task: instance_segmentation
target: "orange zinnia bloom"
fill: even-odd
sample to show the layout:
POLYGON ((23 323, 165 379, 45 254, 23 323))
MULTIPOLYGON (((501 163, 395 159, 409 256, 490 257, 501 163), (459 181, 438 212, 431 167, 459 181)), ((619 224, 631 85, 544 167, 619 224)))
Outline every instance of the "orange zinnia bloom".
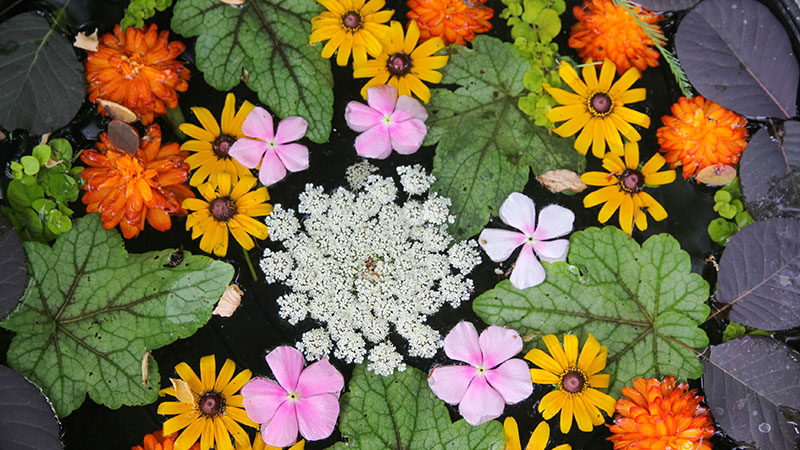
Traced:
POLYGON ((689 390, 687 383, 676 384, 675 377, 667 376, 662 383, 653 377, 648 380, 639 377, 633 381, 633 388, 625 387, 622 392, 623 397, 616 402, 617 415, 613 425, 609 427, 613 435, 607 439, 614 442, 614 449, 643 450, 671 448, 685 450, 712 450, 712 445, 708 441, 714 433, 713 420, 708 408, 701 406, 704 397, 696 394, 696 390, 689 390))
POLYGON ((407 5, 410 10, 407 14, 408 18, 416 21, 419 27, 421 40, 426 40, 432 37, 442 37, 447 43, 463 45, 473 39, 476 34, 488 32, 493 27, 489 21, 493 16, 494 10, 484 5, 485 0, 408 0, 407 5))
MULTIPOLYGON (((167 108, 175 108, 178 104, 177 91, 184 92, 188 89, 189 70, 184 67, 184 63, 174 60, 186 49, 182 42, 168 42, 169 30, 158 33, 156 25, 152 24, 146 32, 138 28, 130 27, 123 33, 117 24, 113 33, 104 34, 99 42, 97 51, 89 51, 86 63, 86 75, 88 83, 89 100, 93 102, 102 99, 121 104, 133 111, 144 125, 152 123, 155 116, 166 113, 167 108)), ((98 111, 107 115, 105 109, 98 105, 98 111)))
MULTIPOLYGON (((177 436, 177 433, 173 433, 167 436, 163 436, 162 430, 158 430, 151 434, 147 434, 143 439, 143 445, 138 445, 131 447, 131 450, 173 450, 174 446, 174 441, 177 436)), ((196 443, 188 450, 200 450, 200 443, 196 443)))
POLYGON ((144 228, 146 219, 156 230, 165 231, 171 228, 171 215, 187 215, 186 211, 181 207, 182 200, 195 196, 184 182, 188 179, 189 165, 183 161, 189 152, 181 152, 179 144, 173 143, 161 146, 161 130, 156 123, 147 128, 147 134, 141 139, 139 150, 133 155, 120 150, 113 145, 105 132, 100 135, 101 142, 96 143, 96 149, 88 149, 81 153, 81 160, 89 166, 80 174, 86 181, 83 187, 86 192, 82 199, 88 213, 100 212, 103 228, 110 229, 119 225, 124 237, 129 239, 137 236, 144 228))
MULTIPOLYGON (((571 48, 576 49, 585 63, 589 60, 602 61, 607 58, 616 64, 618 74, 623 74, 632 66, 641 71, 658 65, 659 52, 653 48, 654 43, 637 23, 633 16, 621 6, 617 6, 610 0, 585 0, 582 7, 574 6, 573 13, 578 21, 572 28, 568 44, 571 48)), ((636 10, 639 19, 658 28, 655 24, 663 18, 638 6, 636 10)))
POLYGON ((732 165, 737 163, 741 154, 747 145, 748 132, 745 118, 699 95, 692 98, 681 97, 671 108, 672 116, 663 116, 662 121, 665 126, 658 129, 657 134, 660 152, 665 153, 665 158, 672 168, 682 165, 683 177, 687 179, 706 167, 716 165, 719 170, 725 165, 732 165))

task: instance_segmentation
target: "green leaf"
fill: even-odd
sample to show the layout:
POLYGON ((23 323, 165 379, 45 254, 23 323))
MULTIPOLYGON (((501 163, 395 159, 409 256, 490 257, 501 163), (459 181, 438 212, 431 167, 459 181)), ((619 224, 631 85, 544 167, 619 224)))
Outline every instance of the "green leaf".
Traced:
POLYGON ((729 203, 732 199, 733 198, 730 192, 726 190, 722 189, 720 189, 715 193, 714 197, 714 201, 717 203, 729 203))
POLYGON ((727 245, 728 240, 738 231, 737 225, 734 223, 720 217, 713 220, 709 223, 707 230, 710 238, 715 242, 721 245, 727 245))
POLYGON ((324 143, 329 137, 333 112, 333 79, 329 61, 319 56, 320 48, 308 45, 311 28, 311 19, 324 9, 314 0, 269 0, 249 1, 238 8, 215 0, 178 0, 174 7, 171 25, 173 30, 187 37, 198 36, 195 47, 197 67, 204 73, 205 80, 216 89, 226 92, 238 84, 245 69, 249 74, 248 87, 256 91, 261 101, 280 117, 295 115, 303 117, 309 122, 308 136, 313 142, 324 143))
POLYGON ((16 209, 23 209, 31 206, 32 202, 37 199, 44 197, 44 191, 38 184, 34 183, 30 184, 23 181, 14 179, 10 182, 6 193, 11 206, 16 209))
POLYGON ((48 145, 40 144, 33 148, 32 153, 33 157, 37 160, 40 165, 45 165, 50 158, 51 154, 51 149, 48 145))
POLYGON ((490 421, 478 427, 471 426, 462 419, 452 424, 446 405, 434 395, 427 383, 426 374, 411 366, 402 372, 396 372, 389 376, 382 376, 366 371, 364 363, 356 366, 348 386, 349 392, 342 396, 339 427, 343 436, 347 437, 348 443, 338 443, 330 448, 338 450, 352 449, 371 450, 392 449, 415 450, 437 450, 470 449, 501 450, 506 446, 503 428, 498 421, 490 421))
POLYGON ((548 42, 555 38, 559 33, 561 29, 561 21, 559 15, 555 10, 547 8, 538 13, 537 23, 539 34, 539 38, 541 41, 548 42))
POLYGON ((708 316, 709 308, 705 303, 709 293, 709 285, 701 276, 692 273, 689 255, 681 249, 677 241, 667 234, 652 236, 641 246, 615 226, 576 232, 570 238, 569 263, 580 269, 564 263, 546 264, 547 277, 544 283, 523 291, 513 288, 507 280, 478 297, 473 304, 474 311, 487 323, 512 327, 522 334, 538 333, 575 333, 583 342, 590 332, 608 349, 608 364, 605 372, 611 375, 610 395, 615 396, 635 378, 673 375, 679 378, 698 378, 702 373, 702 365, 691 348, 702 348, 708 345, 708 336, 698 326, 708 316))
POLYGON ((33 156, 29 155, 21 156, 20 163, 22 164, 24 173, 28 175, 36 175, 39 171, 40 165, 38 160, 33 156))
POLYGON ((6 356, 11 367, 38 385, 52 402, 58 415, 64 417, 81 405, 87 392, 95 402, 114 408, 124 405, 140 405, 155 402, 160 381, 157 366, 152 358, 146 386, 142 381, 141 361, 145 352, 189 336, 210 319, 213 306, 233 276, 233 268, 228 264, 202 256, 192 256, 186 251, 183 263, 175 268, 164 267, 173 252, 169 249, 141 254, 127 254, 118 230, 104 230, 98 214, 90 214, 76 221, 72 230, 58 237, 53 247, 34 242, 26 242, 25 247, 30 265, 30 281, 20 305, 0 325, 16 333, 6 356))
POLYGON ((439 143, 435 155, 433 173, 437 179, 432 190, 453 200, 451 210, 457 216, 450 229, 458 240, 477 234, 510 193, 524 188, 529 176, 529 166, 536 174, 555 169, 568 169, 581 174, 585 165, 585 158, 572 148, 572 140, 551 135, 547 129, 536 126, 516 105, 523 95, 523 77, 531 65, 518 54, 513 45, 488 36, 478 36, 472 42, 472 50, 462 46, 454 46, 450 60, 443 70, 443 83, 460 85, 458 90, 434 89, 428 110, 431 114, 426 123, 430 128, 424 144, 439 143))
POLYGON ((742 325, 738 323, 734 322, 730 322, 725 329, 723 333, 723 342, 727 342, 734 339, 744 336, 747 332, 746 328, 742 325))
POLYGON ((51 156, 53 160, 60 161, 64 161, 70 163, 72 159, 73 154, 72 147, 68 140, 61 138, 57 138, 50 141, 49 145, 53 153, 51 156))
POLYGON ((30 12, 15 16, 4 22, 0 28, 0 71, 3 75, 3 81, 0 85, 0 126, 8 130, 23 128, 35 135, 46 133, 67 124, 77 113, 85 96, 84 70, 70 42, 63 36, 52 29, 45 18, 30 12))

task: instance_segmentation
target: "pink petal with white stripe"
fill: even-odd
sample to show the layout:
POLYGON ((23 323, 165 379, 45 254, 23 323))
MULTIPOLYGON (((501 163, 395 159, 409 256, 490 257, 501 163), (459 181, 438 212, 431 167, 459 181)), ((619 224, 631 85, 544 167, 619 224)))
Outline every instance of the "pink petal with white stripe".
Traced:
POLYGON ((474 378, 467 390, 459 405, 459 412, 469 424, 476 426, 480 425, 500 416, 503 412, 505 406, 505 402, 500 394, 488 384, 486 377, 479 376, 474 378))
POLYGON ((431 371, 428 377, 428 382, 429 386, 435 395, 447 403, 452 404, 456 404, 460 403, 470 383, 477 374, 477 368, 468 365, 450 366, 444 366, 434 367, 431 371))
POLYGON ((486 375, 486 379, 490 386, 494 388, 503 398, 506 404, 511 404, 518 403, 526 399, 531 395, 533 388, 529 367, 523 359, 515 358, 507 361, 495 369, 488 371, 486 375))
POLYGON ((566 261, 569 247, 569 241, 566 239, 557 239, 559 240, 547 241, 536 241, 533 245, 534 250, 541 260, 551 262, 566 261))
POLYGON ((478 239, 479 244, 480 244, 492 261, 499 262, 507 260, 516 248, 524 242, 526 238, 524 234, 514 231, 490 228, 486 228, 481 233, 478 239))
POLYGON ((480 334, 479 343, 483 357, 483 367, 487 369, 491 369, 519 353, 522 349, 522 339, 517 331, 498 326, 492 325, 487 328, 480 334))
POLYGON ((242 125, 242 130, 245 135, 249 137, 258 138, 267 141, 274 139, 274 131, 273 120, 271 114, 261 107, 255 107, 248 115, 245 119, 242 125))
POLYGON ((448 334, 444 340, 444 349, 446 354, 449 358, 468 363, 474 366, 481 366, 483 362, 482 353, 480 347, 478 335, 474 325, 470 322, 462 321, 457 324, 448 334))
POLYGON ((280 121, 274 138, 277 144, 284 144, 295 141, 303 137, 307 131, 308 123, 304 118, 296 116, 290 116, 280 121))
POLYGON ((532 247, 528 245, 524 245, 516 262, 510 278, 511 284, 518 289, 525 289, 540 284, 545 280, 546 274, 544 268, 534 254, 532 247))
POLYGON ((538 240, 547 240, 563 236, 572 231, 575 217, 574 213, 568 209, 558 205, 548 205, 540 211, 537 228, 533 236, 538 240))
POLYGON ((533 200, 526 196, 520 193, 514 192, 509 195, 502 205, 499 211, 500 217, 503 222, 518 229, 527 235, 532 235, 535 230, 535 224, 536 212, 533 200))

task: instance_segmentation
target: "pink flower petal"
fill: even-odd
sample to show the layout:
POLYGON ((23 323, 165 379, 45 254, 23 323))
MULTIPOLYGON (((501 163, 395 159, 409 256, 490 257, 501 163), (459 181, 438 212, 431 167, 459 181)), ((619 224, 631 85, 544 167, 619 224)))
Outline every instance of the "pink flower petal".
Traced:
POLYGON ((503 398, 506 403, 511 404, 521 402, 530 396, 533 390, 532 380, 529 368, 525 361, 519 358, 515 358, 507 361, 495 369, 488 371, 486 375, 486 380, 503 398))
POLYGON ((408 96, 404 95, 399 97, 396 104, 395 111, 392 115, 393 120, 397 122, 404 121, 413 118, 418 119, 424 122, 428 118, 428 114, 424 106, 417 100, 408 96))
POLYGON ((266 141, 274 139, 274 133, 273 120, 271 114, 261 107, 255 107, 248 115, 245 119, 242 125, 242 130, 245 135, 249 137, 259 138, 266 141))
POLYGON ((452 365, 450 366, 444 366, 434 367, 431 371, 428 377, 428 382, 429 386, 435 395, 447 403, 452 404, 456 404, 460 403, 470 383, 477 373, 477 369, 471 366, 461 365, 452 365))
POLYGON ((382 124, 383 120, 383 115, 375 109, 361 103, 354 101, 350 101, 347 106, 345 113, 345 118, 347 123, 350 128, 357 132, 362 132, 376 125, 382 124))
POLYGON ((503 222, 518 229, 527 235, 532 235, 535 230, 535 220, 536 214, 534 202, 528 197, 520 193, 514 192, 504 201, 499 211, 500 217, 503 222))
POLYGON ((427 133, 427 128, 422 121, 415 119, 411 119, 401 122, 397 122, 390 125, 389 130, 392 146, 399 154, 410 154, 416 152, 420 147, 427 133))
POLYGON ((275 147, 275 151, 283 164, 289 171, 296 172, 304 170, 309 167, 309 151, 306 146, 299 144, 280 144, 275 147))
POLYGON ((266 186, 271 185, 283 179, 286 175, 286 168, 274 149, 268 149, 262 162, 259 174, 259 180, 266 186))
POLYGON ((285 389, 290 392, 296 391, 299 378, 304 365, 304 358, 301 352, 293 347, 287 346, 281 346, 276 348, 267 354, 266 360, 278 383, 285 389))
POLYGON ((291 116, 280 121, 274 138, 277 144, 283 144, 295 141, 301 138, 305 135, 308 126, 308 122, 304 118, 296 116, 291 116))
POLYGON ((482 365, 483 360, 477 332, 474 325, 470 322, 462 321, 457 324, 448 334, 444 340, 444 349, 446 354, 449 358, 468 363, 473 366, 478 366, 482 365))
POLYGON ((367 89, 367 101, 370 107, 376 110, 380 113, 385 116, 391 115, 395 108, 398 93, 396 87, 389 85, 381 85, 367 89))
POLYGON ((569 241, 566 239, 557 239, 559 240, 547 241, 537 241, 533 244, 533 248, 537 255, 543 260, 549 262, 566 261, 569 245, 569 241))
POLYGON ((533 236, 538 240, 546 240, 562 236, 572 231, 575 217, 574 213, 568 209, 558 205, 548 205, 540 211, 538 225, 533 236))
POLYGON ((299 378, 297 389, 299 393, 303 398, 324 393, 331 393, 337 396, 344 386, 344 382, 342 374, 326 359, 315 362, 304 369, 299 378))
POLYGON ((469 424, 476 426, 480 425, 500 416, 503 412, 505 405, 503 398, 495 389, 490 386, 484 376, 478 376, 472 381, 459 405, 459 412, 469 424))
POLYGON ((269 423, 262 425, 261 429, 264 442, 268 445, 281 448, 290 446, 297 440, 298 428, 298 420, 295 407, 296 403, 287 401, 278 409, 269 423))
POLYGON ((247 168, 252 169, 256 167, 260 164, 266 150, 266 142, 245 138, 240 138, 229 148, 229 155, 235 160, 247 168))
POLYGON ((391 153, 392 147, 388 128, 382 124, 373 127, 360 134, 355 141, 355 145, 358 155, 365 157, 379 159, 386 159, 391 153))
POLYGON ((504 261, 509 258, 515 249, 525 241, 526 237, 524 234, 514 231, 490 228, 485 228, 480 235, 478 241, 481 246, 486 252, 492 261, 499 262, 504 261))
POLYGON ((522 350, 522 339, 517 331, 494 325, 485 329, 480 335, 479 342, 483 357, 483 368, 490 369, 511 358, 522 350))
POLYGON ((255 378, 250 381, 242 388, 241 392, 243 396, 243 404, 249 418, 258 423, 269 423, 277 410, 288 398, 288 394, 286 390, 274 381, 263 378, 255 378))
POLYGON ((511 284, 518 289, 525 289, 540 284, 545 280, 546 274, 544 268, 534 254, 531 245, 524 245, 516 262, 510 278, 511 284))
POLYGON ((331 394, 322 394, 300 399, 295 403, 300 434, 308 441, 321 440, 331 435, 334 429, 340 409, 338 396, 331 394))

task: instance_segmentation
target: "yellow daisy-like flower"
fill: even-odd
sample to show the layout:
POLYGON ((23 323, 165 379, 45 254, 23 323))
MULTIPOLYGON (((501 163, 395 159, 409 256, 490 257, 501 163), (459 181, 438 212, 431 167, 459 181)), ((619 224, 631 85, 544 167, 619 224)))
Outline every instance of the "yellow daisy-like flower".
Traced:
POLYGON ((202 128, 190 123, 184 123, 178 126, 182 132, 194 139, 181 144, 181 149, 185 151, 194 152, 184 160, 194 172, 190 180, 190 185, 198 186, 207 180, 216 186, 218 174, 227 172, 235 182, 240 178, 252 174, 246 168, 229 156, 229 151, 234 142, 243 137, 242 126, 245 119, 255 106, 246 100, 236 112, 236 102, 234 94, 228 92, 221 118, 221 127, 208 109, 201 107, 192 107, 192 111, 201 123, 202 128))
POLYGON ((240 245, 246 250, 253 248, 255 244, 250 235, 262 240, 268 238, 268 229, 263 222, 253 219, 253 217, 266 216, 272 212, 272 205, 265 203, 270 198, 267 189, 263 186, 253 191, 250 190, 257 184, 257 179, 251 176, 242 177, 234 186, 228 173, 218 175, 218 183, 216 187, 210 183, 203 184, 198 189, 205 201, 198 198, 186 199, 183 204, 183 208, 194 212, 186 218, 186 229, 192 231, 192 240, 202 236, 199 247, 204 251, 222 257, 226 255, 228 247, 229 231, 240 245))
POLYGON ((364 62, 367 58, 367 53, 374 57, 381 53, 382 45, 380 41, 389 31, 389 27, 384 24, 390 20, 395 10, 381 10, 385 4, 385 0, 371 0, 365 4, 365 0, 316 0, 327 9, 312 19, 312 32, 308 43, 313 44, 321 41, 328 40, 322 50, 321 57, 329 59, 338 48, 336 61, 339 66, 347 65, 352 50, 354 62, 364 62))
POLYGON ((641 76, 637 68, 628 69, 612 86, 617 68, 614 63, 607 59, 602 64, 599 80, 594 65, 588 64, 582 68, 583 81, 569 64, 562 61, 559 67, 559 74, 564 82, 574 91, 573 93, 543 84, 548 93, 562 106, 554 107, 548 112, 547 117, 551 122, 567 121, 553 130, 557 134, 563 137, 572 136, 582 129, 574 144, 576 150, 585 155, 591 145, 593 154, 600 159, 605 155, 606 143, 612 153, 623 155, 623 144, 620 133, 631 142, 639 141, 642 137, 634 128, 631 123, 647 128, 650 124, 650 117, 624 105, 645 100, 647 91, 643 88, 629 89, 641 76))
POLYGON ((174 367, 181 380, 173 380, 173 386, 158 391, 160 396, 171 395, 179 400, 163 402, 158 406, 158 414, 175 415, 164 423, 163 430, 165 436, 185 428, 174 442, 174 450, 187 450, 200 439, 200 450, 208 450, 213 447, 218 450, 233 450, 231 435, 237 444, 237 449, 251 450, 249 437, 239 424, 258 428, 257 424, 250 420, 243 407, 243 396, 236 393, 251 379, 251 370, 244 370, 234 377, 235 363, 228 358, 217 376, 214 355, 208 355, 200 359, 200 379, 185 361, 174 367))
MULTIPOLYGON (((274 447, 266 444, 262 438, 261 432, 258 432, 255 437, 253 441, 252 450, 281 450, 281 447, 274 447)), ((287 449, 288 450, 305 450, 305 440, 301 439, 301 440, 287 449)), ((241 446, 237 443, 235 450, 244 450, 247 447, 241 446)))
POLYGON ((560 411, 560 430, 565 434, 569 432, 574 417, 581 431, 587 432, 606 422, 599 409, 603 410, 610 416, 614 411, 616 399, 596 389, 609 387, 610 375, 598 373, 605 368, 608 348, 600 345, 590 332, 579 356, 578 351, 579 340, 575 335, 565 334, 563 349, 556 335, 545 335, 543 339, 551 355, 539 349, 532 349, 524 358, 542 369, 530 369, 533 383, 556 385, 556 389, 545 395, 540 402, 538 409, 546 421, 553 417, 560 411))
MULTIPOLYGON (((547 444, 549 440, 550 429, 547 423, 542 420, 534 430, 524 450, 545 450, 547 444)), ((522 450, 520 440, 517 422, 514 418, 509 416, 505 420, 503 425, 506 439, 505 450, 522 450)), ((561 444, 551 450, 571 450, 570 444, 561 444)))
POLYGON ((658 172, 666 162, 664 157, 657 153, 639 169, 639 150, 638 143, 630 142, 624 146, 624 161, 617 155, 608 153, 603 160, 603 166, 609 173, 596 171, 583 173, 580 181, 591 186, 602 186, 604 187, 585 196, 583 202, 586 209, 605 202, 598 215, 599 222, 606 223, 619 207, 619 222, 622 230, 630 235, 634 223, 641 230, 645 230, 647 226, 646 210, 656 221, 664 220, 667 216, 666 210, 649 194, 643 191, 645 185, 664 185, 675 181, 676 175, 674 170, 658 172))
POLYGON ((361 90, 362 95, 366 100, 367 90, 372 87, 387 84, 397 87, 399 95, 415 95, 426 103, 430 100, 430 89, 422 82, 439 83, 442 78, 441 73, 435 70, 445 66, 448 60, 448 56, 432 56, 446 45, 440 37, 429 39, 418 46, 420 32, 416 21, 410 21, 407 32, 403 33, 402 25, 396 21, 391 21, 391 32, 386 36, 387 40, 383 44, 382 53, 374 59, 363 61, 354 61, 354 78, 371 78, 361 90))

